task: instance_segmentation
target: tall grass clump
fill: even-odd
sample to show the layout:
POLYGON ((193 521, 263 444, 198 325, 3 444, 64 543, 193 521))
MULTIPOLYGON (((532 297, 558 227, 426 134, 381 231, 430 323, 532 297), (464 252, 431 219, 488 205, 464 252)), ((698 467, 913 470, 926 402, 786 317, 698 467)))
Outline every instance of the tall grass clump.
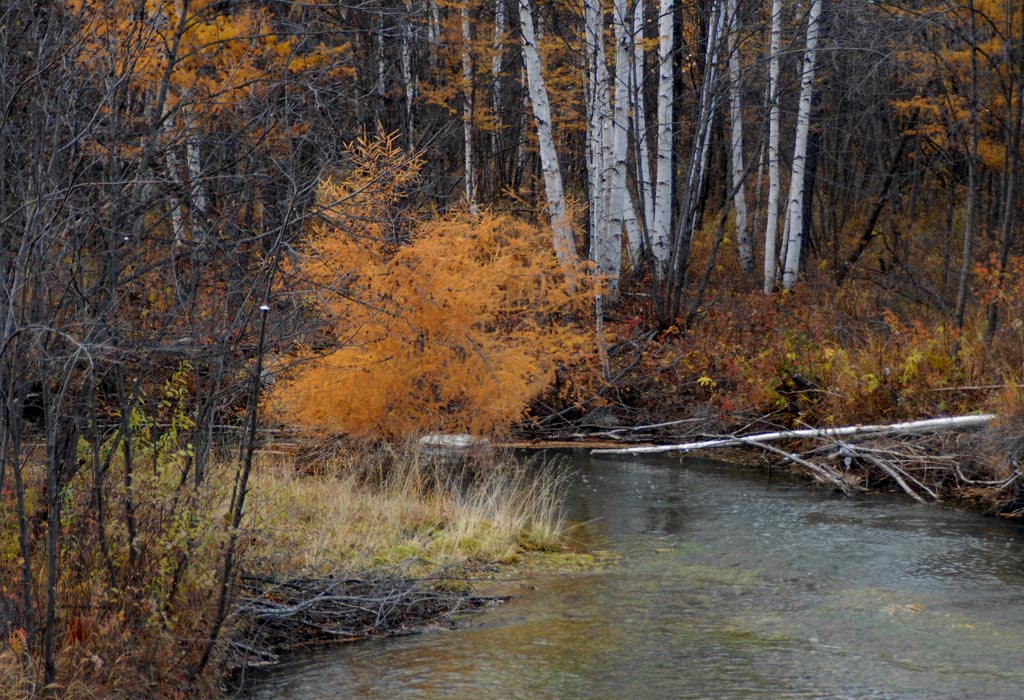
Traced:
POLYGON ((566 527, 561 505, 565 482, 565 469, 556 465, 521 464, 506 455, 490 453, 454 462, 422 455, 412 446, 397 448, 380 446, 305 464, 295 457, 272 456, 262 459, 255 473, 253 490, 251 567, 313 575, 339 570, 359 571, 415 560, 421 570, 473 561, 511 563, 530 550, 556 550, 562 543, 566 527))

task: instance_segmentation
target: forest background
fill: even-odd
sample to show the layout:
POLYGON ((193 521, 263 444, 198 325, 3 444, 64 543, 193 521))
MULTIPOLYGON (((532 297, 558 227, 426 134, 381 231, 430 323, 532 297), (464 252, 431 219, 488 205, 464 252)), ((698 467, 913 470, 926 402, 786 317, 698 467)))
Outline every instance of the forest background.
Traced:
POLYGON ((0 665, 29 695, 66 693, 81 678, 115 687, 129 668, 147 668, 142 686, 163 697, 202 689, 236 582, 254 452, 261 425, 317 438, 395 439, 440 430, 499 436, 566 437, 673 421, 694 433, 764 426, 831 425, 995 410, 1002 422, 973 479, 1010 486, 1020 473, 1024 411, 1024 255, 1019 178, 1024 97, 1024 20, 1016 1, 725 0, 252 2, 196 0, 12 0, 0 8, 0 284, 3 344, 0 348, 0 665), (82 644, 103 635, 119 650, 123 664, 82 644), (225 434, 238 456, 224 460, 225 434))

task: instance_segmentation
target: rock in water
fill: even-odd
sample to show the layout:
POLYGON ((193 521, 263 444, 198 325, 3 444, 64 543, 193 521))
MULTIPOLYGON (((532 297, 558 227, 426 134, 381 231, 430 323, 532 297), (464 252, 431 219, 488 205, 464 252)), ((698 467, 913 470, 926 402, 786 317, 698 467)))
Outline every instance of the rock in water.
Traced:
POLYGON ((418 448, 420 453, 425 456, 436 457, 447 459, 461 459, 471 450, 475 449, 486 448, 490 442, 485 438, 477 437, 468 434, 429 434, 421 437, 418 442, 418 448))

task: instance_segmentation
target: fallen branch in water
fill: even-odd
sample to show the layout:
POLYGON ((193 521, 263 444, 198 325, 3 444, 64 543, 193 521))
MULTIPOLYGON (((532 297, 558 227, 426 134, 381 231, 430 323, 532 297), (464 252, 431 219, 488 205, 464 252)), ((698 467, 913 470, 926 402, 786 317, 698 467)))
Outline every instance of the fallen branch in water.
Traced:
POLYGON ((940 500, 938 495, 922 483, 894 465, 867 450, 860 449, 840 441, 840 454, 845 459, 856 458, 865 460, 879 469, 899 485, 901 489, 915 500, 921 503, 928 502, 908 485, 907 481, 911 481, 931 496, 934 501, 940 500))
POLYGON ((736 438, 741 444, 758 447, 779 455, 791 462, 806 468, 823 481, 832 484, 844 493, 848 494, 853 491, 852 485, 843 479, 841 475, 830 468, 779 448, 761 441, 748 440, 743 438, 736 438))
POLYGON ((780 431, 741 436, 731 436, 693 442, 669 445, 620 448, 603 448, 591 450, 591 454, 622 454, 629 455, 674 452, 687 452, 724 447, 731 447, 791 439, 810 438, 824 438, 861 435, 883 435, 973 428, 985 426, 996 417, 993 413, 963 416, 939 418, 883 425, 863 425, 834 428, 811 429, 780 431))

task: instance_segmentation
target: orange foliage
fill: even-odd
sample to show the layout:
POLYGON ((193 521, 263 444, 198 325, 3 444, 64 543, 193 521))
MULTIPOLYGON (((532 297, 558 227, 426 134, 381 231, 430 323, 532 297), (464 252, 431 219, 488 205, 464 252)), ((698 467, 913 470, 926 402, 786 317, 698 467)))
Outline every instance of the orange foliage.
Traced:
POLYGON ((529 402, 549 386, 559 365, 579 356, 590 345, 587 334, 572 321, 587 299, 586 292, 569 292, 551 248, 549 233, 512 218, 488 214, 474 218, 462 213, 412 225, 409 242, 398 246, 385 223, 398 205, 402 189, 415 177, 419 161, 398 151, 392 137, 379 142, 361 141, 352 148, 353 169, 342 183, 322 182, 321 202, 338 202, 325 223, 314 230, 299 270, 320 287, 308 298, 329 320, 329 346, 324 354, 312 358, 275 392, 271 408, 287 420, 330 432, 394 435, 441 429, 485 434, 499 432, 524 414, 529 402))
POLYGON ((321 44, 300 53, 295 49, 295 40, 275 35, 268 12, 258 7, 241 7, 231 11, 223 3, 205 0, 184 5, 188 14, 182 26, 181 3, 158 0, 143 4, 122 1, 69 0, 68 9, 82 18, 82 37, 86 43, 84 57, 92 66, 108 66, 108 70, 122 72, 135 87, 157 93, 162 82, 168 82, 167 108, 174 108, 182 99, 201 104, 204 118, 231 109, 269 84, 268 77, 285 68, 292 74, 313 68, 329 69, 332 79, 352 78, 351 68, 331 67, 338 57, 348 51, 348 45, 328 47, 321 44), (174 56, 168 52, 176 47, 174 56))

